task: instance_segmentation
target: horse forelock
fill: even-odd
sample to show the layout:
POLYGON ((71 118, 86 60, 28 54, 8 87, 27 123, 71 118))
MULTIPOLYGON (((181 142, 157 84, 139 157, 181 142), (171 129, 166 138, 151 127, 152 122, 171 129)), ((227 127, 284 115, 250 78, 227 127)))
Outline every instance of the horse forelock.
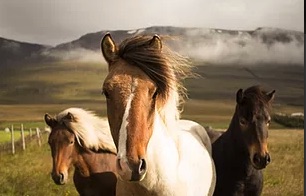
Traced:
POLYGON ((253 86, 245 90, 243 96, 244 94, 243 99, 247 99, 250 105, 251 104, 254 106, 253 111, 254 109, 254 113, 258 113, 261 109, 266 109, 269 111, 271 108, 271 103, 268 98, 267 93, 262 87, 262 86, 257 85, 259 86, 253 86))
POLYGON ((157 109, 164 121, 167 122, 171 119, 178 119, 180 112, 177 107, 183 102, 186 95, 185 89, 181 82, 185 78, 193 75, 191 71, 191 65, 188 59, 171 50, 164 44, 162 49, 150 46, 149 44, 152 37, 150 36, 135 36, 124 41, 119 45, 118 56, 132 66, 136 66, 142 70, 157 86, 157 109))
POLYGON ((56 118, 58 122, 63 124, 74 133, 79 144, 79 145, 89 149, 94 149, 95 151, 104 150, 114 153, 117 151, 110 132, 108 122, 106 119, 100 118, 90 111, 85 110, 80 108, 69 108, 59 113, 56 118), (69 112, 74 116, 74 120, 68 120, 64 118, 69 112))

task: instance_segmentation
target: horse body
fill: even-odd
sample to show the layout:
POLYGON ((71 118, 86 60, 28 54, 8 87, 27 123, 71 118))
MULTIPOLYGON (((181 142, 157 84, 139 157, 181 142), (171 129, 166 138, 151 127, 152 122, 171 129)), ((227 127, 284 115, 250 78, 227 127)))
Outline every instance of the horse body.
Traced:
POLYGON ((215 164, 217 175, 217 182, 215 191, 214 195, 218 196, 233 195, 257 196, 261 193, 263 185, 262 172, 261 170, 257 170, 251 165, 248 154, 244 146, 241 146, 234 132, 235 131, 227 131, 218 138, 213 145, 213 159, 215 160, 215 164))
POLYGON ((262 169, 268 165, 270 161, 270 156, 267 150, 267 134, 270 118, 268 111, 270 102, 273 98, 275 90, 270 93, 266 93, 258 86, 248 88, 242 95, 242 90, 237 91, 237 102, 236 109, 229 127, 227 131, 220 136, 212 145, 213 153, 213 157, 215 164, 217 176, 217 181, 214 196, 221 196, 239 195, 243 196, 257 196, 261 194, 263 186, 263 178, 262 169))
POLYGON ((78 192, 81 196, 99 196, 103 195, 108 196, 115 195, 115 186, 117 181, 117 177, 114 173, 116 170, 115 162, 117 157, 113 153, 105 152, 95 152, 87 151, 89 152, 84 152, 79 155, 78 160, 74 163, 75 171, 73 176, 73 180, 76 188, 78 192))
POLYGON ((145 195, 176 196, 211 195, 214 188, 214 165, 210 154, 211 150, 211 143, 204 128, 195 122, 179 120, 178 104, 180 95, 178 91, 179 85, 176 78, 178 73, 183 73, 179 64, 180 59, 173 59, 171 55, 166 55, 161 49, 161 42, 158 36, 149 37, 141 36, 128 39, 122 43, 118 48, 108 33, 103 39, 101 43, 102 52, 109 65, 109 72, 103 84, 103 92, 106 98, 108 118, 112 135, 118 150, 117 157, 117 170, 119 177, 117 185, 117 195, 145 195))
POLYGON ((111 138, 107 121, 99 118, 89 112, 79 108, 70 108, 60 113, 54 119, 46 113, 45 118, 46 123, 51 127, 51 132, 48 141, 51 148, 53 162, 52 177, 55 183, 61 185, 65 184, 68 179, 68 170, 73 165, 75 169, 74 171, 73 180, 78 193, 85 196, 106 195, 108 196, 115 195, 117 177, 115 173, 116 169, 116 149, 111 138))
POLYGON ((167 196, 171 195, 176 196, 186 196, 212 194, 214 186, 214 165, 202 164, 211 161, 209 152, 204 145, 212 147, 207 137, 203 137, 206 133, 202 126, 192 121, 180 121, 179 120, 174 130, 178 133, 174 135, 176 136, 170 135, 161 121, 156 119, 155 121, 153 133, 147 148, 147 160, 148 168, 146 176, 143 180, 137 183, 127 183, 118 179, 117 190, 118 195, 150 195, 167 196), (207 141, 207 143, 203 143, 203 139, 207 141), (166 146, 166 148, 161 148, 161 146, 166 146), (198 135, 199 131, 202 135, 198 135))

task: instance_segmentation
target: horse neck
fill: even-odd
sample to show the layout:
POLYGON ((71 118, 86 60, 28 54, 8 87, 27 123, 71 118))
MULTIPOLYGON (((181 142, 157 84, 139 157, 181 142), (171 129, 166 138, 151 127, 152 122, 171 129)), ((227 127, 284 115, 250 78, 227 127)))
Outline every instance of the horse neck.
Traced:
MULTIPOLYGON (((151 191, 163 192, 167 190, 167 188, 164 188, 165 184, 165 180, 176 178, 175 173, 170 171, 174 171, 178 164, 179 158, 176 141, 176 137, 173 132, 169 131, 167 125, 163 121, 163 120, 159 115, 155 115, 155 119, 154 122, 152 135, 148 144, 147 151, 147 159, 149 167, 146 176, 144 180, 139 183, 135 183, 135 186, 139 186, 144 187, 150 192, 151 191), (171 176, 171 178, 168 177, 171 176)), ((164 193, 160 195, 165 195, 164 193)), ((172 129, 175 127, 171 127, 172 129)))
POLYGON ((168 99, 163 107, 157 111, 166 127, 168 127, 169 131, 170 131, 172 126, 180 119, 180 111, 178 110, 178 106, 180 101, 180 97, 178 91, 177 92, 177 87, 172 87, 174 88, 170 90, 168 99))
POLYGON ((114 161, 115 164, 115 157, 117 156, 112 153, 108 152, 94 152, 89 150, 81 149, 80 149, 79 153, 77 156, 77 160, 76 160, 74 165, 79 171, 87 176, 92 174, 94 173, 98 173, 102 172, 106 170, 112 170, 112 166, 111 166, 114 161))

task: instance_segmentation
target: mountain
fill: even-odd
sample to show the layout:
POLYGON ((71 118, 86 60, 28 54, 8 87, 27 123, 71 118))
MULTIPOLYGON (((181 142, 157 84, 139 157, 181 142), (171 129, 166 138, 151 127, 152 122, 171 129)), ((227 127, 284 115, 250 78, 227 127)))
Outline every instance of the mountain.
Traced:
POLYGON ((114 39, 118 44, 127 37, 139 35, 152 35, 157 34, 163 37, 173 37, 170 39, 165 39, 168 44, 173 49, 178 52, 188 56, 195 61, 207 64, 230 65, 248 65, 272 63, 281 64, 295 64, 304 65, 304 33, 302 32, 276 28, 260 28, 250 31, 245 31, 203 28, 189 28, 166 26, 155 26, 151 27, 132 30, 120 30, 112 31, 106 30, 87 34, 82 36, 78 39, 52 47, 43 45, 26 43, 0 38, 0 62, 6 64, 14 62, 41 61, 68 60, 76 60, 85 59, 85 61, 95 60, 101 60, 100 47, 100 42, 103 36, 109 31, 114 39))
POLYGON ((304 44, 304 33, 302 32, 288 30, 276 28, 258 28, 253 31, 246 31, 228 30, 220 29, 198 28, 192 28, 172 27, 170 26, 166 27, 158 26, 146 28, 126 31, 122 30, 115 31, 101 31, 94 33, 90 33, 82 36, 78 39, 70 42, 58 45, 52 49, 64 50, 68 50, 78 48, 82 48, 92 50, 100 50, 100 42, 103 36, 108 32, 110 32, 113 38, 116 42, 120 42, 126 38, 130 36, 141 35, 152 35, 156 34, 161 35, 167 35, 179 37, 181 42, 187 41, 196 43, 201 42, 209 42, 218 38, 219 39, 238 38, 237 43, 244 46, 246 39, 255 39, 265 44, 270 45, 277 43, 285 43, 296 42, 302 45, 304 44))
POLYGON ((0 66, 3 65, 21 62, 33 61, 37 60, 41 58, 41 52, 50 48, 50 46, 41 45, 39 44, 35 44, 17 41, 3 38, 0 37, 0 66))
POLYGON ((174 39, 166 39, 169 45, 175 50, 191 58, 196 61, 205 62, 211 64, 251 64, 264 63, 295 64, 304 65, 304 33, 296 31, 274 28, 258 28, 252 31, 243 31, 205 28, 198 28, 166 27, 155 26, 153 27, 131 30, 110 31, 101 31, 94 33, 90 33, 82 36, 76 40, 58 45, 48 51, 48 55, 54 56, 55 58, 60 56, 64 53, 70 52, 70 56, 64 57, 70 59, 78 58, 80 55, 70 51, 82 51, 81 55, 83 56, 88 52, 100 52, 100 42, 103 36, 108 32, 110 32, 114 40, 119 43, 127 37, 139 35, 152 35, 157 34, 166 37, 170 36, 174 39))

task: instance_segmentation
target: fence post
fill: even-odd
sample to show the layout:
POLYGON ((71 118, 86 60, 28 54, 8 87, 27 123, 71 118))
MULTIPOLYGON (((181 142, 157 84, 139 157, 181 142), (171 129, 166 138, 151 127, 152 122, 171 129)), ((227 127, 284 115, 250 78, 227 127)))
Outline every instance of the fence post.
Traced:
POLYGON ((24 130, 23 124, 21 124, 21 133, 22 145, 22 149, 25 150, 26 146, 25 148, 25 143, 24 130))
POLYGON ((14 135, 14 128, 12 123, 11 128, 11 138, 12 150, 12 154, 15 154, 15 148, 14 135))
POLYGON ((29 130, 30 138, 32 138, 32 129, 30 128, 29 130))
POLYGON ((38 127, 36 129, 36 133, 38 141, 38 145, 41 146, 41 144, 40 131, 38 127))

